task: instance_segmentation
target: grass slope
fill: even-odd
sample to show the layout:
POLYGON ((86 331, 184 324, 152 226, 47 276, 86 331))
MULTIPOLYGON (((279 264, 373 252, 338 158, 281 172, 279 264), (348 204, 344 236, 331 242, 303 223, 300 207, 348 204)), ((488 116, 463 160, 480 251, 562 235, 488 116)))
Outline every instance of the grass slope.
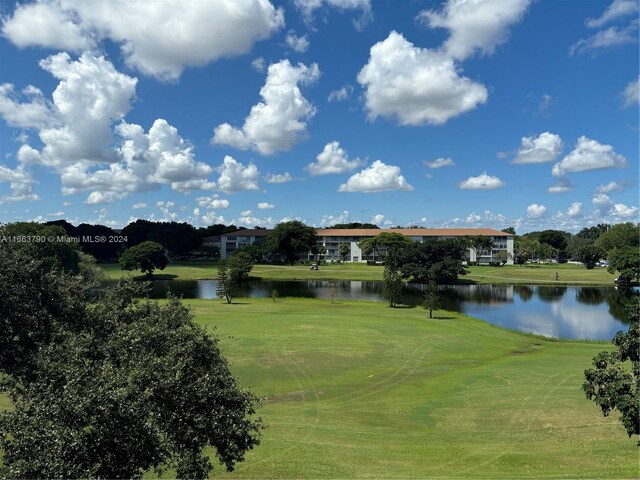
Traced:
MULTIPOLYGON (((489 267, 490 266, 474 266, 469 268, 470 274, 459 278, 464 283, 525 284, 575 284, 612 286, 616 275, 610 274, 603 268, 588 270, 581 265, 569 264, 549 265, 489 267), (557 281, 555 274, 560 274, 557 281)), ((311 271, 308 266, 300 265, 291 266, 285 265, 255 265, 251 273, 252 277, 265 279, 292 280, 298 279, 303 280, 382 280, 383 267, 360 264, 346 264, 342 265, 322 265, 318 271, 311 271)), ((173 278, 181 280, 208 279, 215 279, 217 275, 216 263, 205 261, 185 261, 170 264, 165 270, 156 272, 156 278, 173 278)), ((117 264, 102 264, 101 267, 109 279, 116 279, 130 274, 130 272, 123 272, 117 264)))
POLYGON ((381 303, 345 302, 285 298, 275 303, 268 299, 239 299, 237 304, 227 305, 219 301, 190 300, 199 323, 216 331, 233 371, 244 385, 266 398, 261 414, 267 426, 261 446, 249 453, 245 462, 229 475, 220 467, 213 473, 221 478, 634 478, 640 474, 636 441, 627 437, 616 416, 603 418, 598 408, 585 398, 580 388, 583 371, 605 343, 553 341, 498 328, 452 312, 437 312, 438 319, 429 320, 423 309, 389 309, 381 303))

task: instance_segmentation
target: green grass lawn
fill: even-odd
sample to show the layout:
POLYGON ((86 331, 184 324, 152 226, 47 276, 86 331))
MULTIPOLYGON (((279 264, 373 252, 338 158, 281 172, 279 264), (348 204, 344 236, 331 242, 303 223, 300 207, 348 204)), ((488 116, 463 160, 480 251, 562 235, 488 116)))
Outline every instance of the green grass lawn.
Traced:
MULTIPOLYGON (((555 264, 551 265, 507 266, 500 267, 474 266, 469 268, 470 274, 460 277, 460 282, 504 284, 547 284, 602 285, 612 286, 615 275, 609 274, 604 267, 588 270, 581 265, 569 264, 555 264), (560 275, 556 282, 556 273, 560 275)), ((254 266, 250 276, 257 278, 283 280, 382 280, 383 266, 369 266, 362 264, 322 265, 318 271, 313 271, 303 265, 259 265, 254 266)), ((164 270, 156 272, 156 278, 173 278, 183 280, 206 279, 215 279, 217 275, 216 263, 209 261, 182 261, 172 263, 164 270)), ((130 274, 130 272, 123 272, 117 264, 103 264, 102 267, 108 279, 116 279, 130 274)))
POLYGON ((438 318, 430 320, 423 309, 389 309, 382 303, 351 302, 285 298, 275 303, 268 299, 240 299, 230 306, 220 301, 190 300, 199 323, 216 331, 234 374, 248 387, 265 399, 261 414, 267 426, 261 444, 230 475, 219 466, 213 473, 221 478, 635 478, 640 475, 636 441, 627 437, 615 414, 605 419, 593 403, 585 399, 581 389, 583 371, 596 353, 607 347, 605 343, 554 341, 506 330, 451 312, 436 312, 438 318))

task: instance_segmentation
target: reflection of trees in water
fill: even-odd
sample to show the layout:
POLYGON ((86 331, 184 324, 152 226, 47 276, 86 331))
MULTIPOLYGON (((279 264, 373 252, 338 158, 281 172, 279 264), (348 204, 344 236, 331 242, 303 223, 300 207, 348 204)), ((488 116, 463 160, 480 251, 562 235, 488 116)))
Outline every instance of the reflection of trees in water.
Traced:
POLYGON ((565 294, 567 290, 567 287, 545 286, 539 286, 537 289, 538 296, 540 300, 549 303, 557 301, 561 299, 565 294))
POLYGON ((604 302, 605 298, 605 295, 602 289, 593 287, 582 287, 577 289, 576 295, 576 299, 579 303, 589 305, 598 305, 604 302))
POLYGON ((626 324, 629 322, 625 312, 626 308, 634 296, 640 295, 640 293, 630 288, 619 287, 618 289, 614 290, 607 295, 606 300, 609 307, 609 311, 610 315, 626 324))
POLYGON ((533 289, 529 286, 523 285, 517 285, 519 286, 514 286, 514 291, 518 294, 520 298, 523 302, 527 302, 528 301, 533 297, 534 293, 533 289))

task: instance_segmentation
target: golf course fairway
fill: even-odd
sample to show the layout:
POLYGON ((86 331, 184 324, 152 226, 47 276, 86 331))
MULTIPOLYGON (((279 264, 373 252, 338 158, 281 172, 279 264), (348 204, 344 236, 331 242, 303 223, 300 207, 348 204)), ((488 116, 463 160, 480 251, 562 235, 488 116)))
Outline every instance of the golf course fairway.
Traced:
POLYGON ((196 321, 217 335, 223 352, 240 383, 264 399, 260 414, 266 426, 261 443, 231 474, 218 465, 211 475, 221 478, 635 478, 640 474, 637 440, 627 437, 616 413, 605 419, 596 405, 586 399, 581 389, 583 373, 596 353, 612 346, 606 343, 552 340, 502 329, 457 313, 436 311, 432 320, 422 308, 389 308, 383 303, 280 298, 276 303, 270 299, 237 299, 230 305, 218 300, 184 300, 193 308, 196 321))

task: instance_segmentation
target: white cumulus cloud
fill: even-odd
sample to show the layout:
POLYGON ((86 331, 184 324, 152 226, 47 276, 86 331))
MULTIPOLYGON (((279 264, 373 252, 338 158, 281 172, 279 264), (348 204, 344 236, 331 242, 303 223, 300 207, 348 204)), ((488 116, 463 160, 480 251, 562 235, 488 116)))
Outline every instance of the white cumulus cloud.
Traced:
POLYGON ((620 203, 614 205, 610 212, 610 215, 617 216, 625 218, 635 218, 637 221, 638 215, 638 211, 639 211, 638 207, 632 206, 630 207, 620 203))
POLYGON ((340 145, 338 141, 333 141, 325 145, 322 152, 316 156, 317 161, 307 165, 306 169, 312 176, 332 174, 343 173, 350 171, 364 164, 364 161, 359 158, 349 160, 347 153, 340 145))
POLYGON ((256 205, 259 207, 257 208, 262 210, 271 209, 275 208, 275 205, 265 202, 261 202, 256 205))
POLYGON ((562 177, 557 184, 548 187, 547 191, 552 194, 563 193, 573 191, 574 186, 566 177, 562 177))
POLYGON ((544 132, 536 137, 522 137, 521 144, 517 154, 512 163, 519 164, 543 163, 553 161, 562 153, 563 143, 559 135, 548 132, 544 132))
POLYGON ((212 142, 245 150, 255 150, 265 155, 287 150, 307 136, 306 121, 315 115, 316 109, 302 94, 299 85, 308 85, 316 82, 321 74, 317 64, 313 64, 309 67, 301 63, 293 67, 288 59, 269 66, 265 84, 260 91, 263 101, 253 106, 242 128, 236 128, 225 122, 215 128, 212 142))
POLYGON ((406 180, 398 166, 388 165, 377 159, 367 168, 349 178, 345 184, 341 184, 338 191, 343 192, 362 192, 366 193, 397 190, 410 191, 414 189, 406 180))
POLYGON ((485 190, 491 190, 499 188, 506 184, 502 180, 495 176, 488 175, 487 172, 483 172, 481 175, 474 177, 470 177, 465 180, 458 185, 460 189, 485 190))
POLYGON ((624 190, 624 186, 619 184, 614 181, 612 181, 606 184, 600 184, 596 189, 596 193, 602 193, 607 194, 613 192, 620 192, 624 190))
POLYGON ((220 190, 226 193, 231 193, 243 190, 259 190, 259 172, 256 166, 252 163, 245 167, 242 163, 236 161, 233 157, 226 155, 222 164, 218 169, 220 175, 217 181, 217 185, 220 190))
POLYGON ((401 125, 441 124, 486 102, 488 97, 487 89, 482 85, 459 75, 459 69, 451 58, 440 52, 415 46, 398 33, 393 30, 387 38, 371 47, 369 61, 359 72, 357 80, 365 89, 365 102, 369 120, 375 120, 378 116, 396 118, 401 125))
POLYGON ((146 74, 169 80, 177 80, 185 67, 205 65, 220 58, 240 55, 248 52, 256 41, 267 38, 284 25, 283 11, 274 7, 269 0, 232 0, 198 1, 164 0, 160 2, 115 2, 108 0, 51 0, 17 6, 13 16, 3 19, 2 33, 17 46, 36 45, 79 52, 88 49, 96 41, 108 39, 120 45, 121 51, 128 65, 146 74))
POLYGON ((448 0, 444 5, 441 11, 425 10, 420 13, 418 18, 426 23, 432 28, 446 28, 450 34, 443 47, 447 54, 454 58, 462 60, 472 55, 477 51, 487 55, 494 52, 496 46, 505 42, 508 36, 508 28, 522 19, 531 0, 448 0))
POLYGON ((327 214, 322 216, 320 223, 320 225, 324 227, 347 223, 349 222, 349 211, 345 210, 340 214, 336 216, 327 214))
POLYGON ((212 209, 222 209, 229 208, 230 204, 229 200, 225 199, 218 198, 217 195, 212 197, 199 197, 195 199, 199 207, 203 208, 212 209))
MULTIPOLYGON (((31 173, 25 170, 21 164, 15 170, 0 164, 0 186, 4 183, 8 183, 10 187, 11 191, 8 195, 4 195, 0 194, 0 202, 29 201, 34 201, 39 199, 38 195, 33 193, 33 187, 37 182, 31 173)), ((0 192, 3 192, 3 188, 0 192)))
POLYGON ((581 136, 578 140, 573 150, 559 162, 554 165, 552 172, 554 176, 559 177, 569 172, 577 172, 597 169, 612 168, 624 168, 627 164, 625 157, 616 153, 611 145, 602 144, 585 136, 581 136))
POLYGON ((542 217, 545 213, 547 208, 543 205, 539 205, 534 203, 534 204, 529 205, 527 208, 527 217, 532 219, 536 219, 542 217))
POLYGON ((573 202, 570 206, 567 211, 567 215, 573 218, 582 216, 583 212, 582 211, 582 203, 580 202, 573 202))

